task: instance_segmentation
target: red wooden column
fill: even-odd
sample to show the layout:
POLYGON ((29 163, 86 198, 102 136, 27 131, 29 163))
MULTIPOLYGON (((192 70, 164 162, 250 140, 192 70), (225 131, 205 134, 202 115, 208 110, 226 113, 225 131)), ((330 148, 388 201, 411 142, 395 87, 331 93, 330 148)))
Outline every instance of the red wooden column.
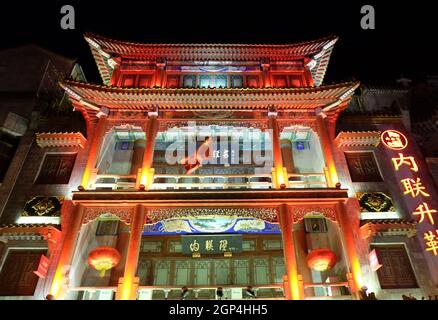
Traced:
POLYGON ((332 142, 328 133, 327 127, 323 113, 319 113, 316 117, 318 134, 325 159, 326 170, 328 177, 328 186, 334 188, 339 181, 334 159, 333 154, 332 146, 332 142))
POLYGON ((296 258, 294 241, 293 232, 293 217, 291 213, 287 204, 281 204, 279 208, 278 219, 280 225, 282 237, 285 262, 287 276, 286 289, 285 295, 287 299, 299 300, 304 298, 304 291, 302 285, 300 285, 300 275, 298 275, 297 263, 296 258))
POLYGON ((91 143, 88 157, 81 184, 86 190, 93 186, 95 178, 96 173, 96 168, 95 168, 98 156, 99 151, 100 151, 103 140, 105 133, 107 121, 107 115, 101 113, 96 129, 95 129, 91 143))
POLYGON ((359 233, 359 218, 354 219, 354 215, 358 217, 360 213, 360 209, 359 205, 354 203, 358 199, 350 199, 344 204, 337 204, 337 214, 336 218, 339 223, 341 232, 342 234, 349 264, 350 274, 347 275, 349 279, 350 290, 353 296, 358 299, 358 292, 364 284, 361 269, 359 256, 356 248, 354 235, 359 233))
POLYGON ((143 205, 137 205, 131 221, 131 225, 130 236, 123 278, 120 278, 116 296, 116 300, 135 300, 137 295, 137 291, 139 283, 139 278, 136 276, 142 235, 145 221, 145 214, 143 205))
POLYGON ((268 127, 270 131, 271 135, 273 150, 273 162, 272 177, 273 183, 276 189, 285 189, 288 185, 288 181, 287 172, 283 165, 280 140, 280 134, 276 118, 277 118, 277 112, 274 110, 270 110, 268 113, 268 127))
POLYGON ((64 219, 69 218, 69 222, 64 230, 65 234, 60 255, 51 287, 50 294, 54 296, 55 299, 62 300, 65 294, 64 290, 64 286, 66 283, 65 275, 69 266, 70 266, 82 224, 84 215, 84 208, 81 204, 77 204, 71 207, 69 213, 70 217, 63 216, 64 219))
POLYGON ((138 171, 136 186, 138 189, 141 185, 144 186, 145 190, 148 190, 152 184, 154 172, 152 167, 153 163, 153 158, 155 143, 156 136, 158 131, 158 110, 153 111, 149 113, 149 118, 147 126, 146 137, 146 143, 141 170, 138 171))

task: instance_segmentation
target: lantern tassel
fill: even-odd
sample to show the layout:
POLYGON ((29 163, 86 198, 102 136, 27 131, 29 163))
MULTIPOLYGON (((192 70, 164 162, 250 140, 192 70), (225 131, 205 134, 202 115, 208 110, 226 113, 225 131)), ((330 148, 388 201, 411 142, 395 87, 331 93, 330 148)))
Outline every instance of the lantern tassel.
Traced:
POLYGON ((106 270, 104 269, 103 268, 100 272, 100 277, 103 278, 105 276, 106 270))

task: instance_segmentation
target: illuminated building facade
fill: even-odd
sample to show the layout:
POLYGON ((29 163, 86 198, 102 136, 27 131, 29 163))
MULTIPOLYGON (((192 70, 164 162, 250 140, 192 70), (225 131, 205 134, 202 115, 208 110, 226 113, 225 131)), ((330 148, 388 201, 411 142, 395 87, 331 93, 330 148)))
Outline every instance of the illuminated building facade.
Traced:
POLYGON ((13 189, 2 215, 4 226, 0 229, 1 249, 0 296, 40 299, 49 294, 56 299, 179 299, 181 287, 187 286, 190 299, 215 299, 216 288, 220 286, 228 299, 243 299, 247 285, 253 286, 258 298, 284 299, 358 299, 360 290, 364 285, 380 299, 399 299, 403 293, 421 297, 436 294, 438 245, 436 189, 420 152, 400 116, 347 113, 358 82, 324 85, 323 80, 337 37, 286 45, 193 44, 142 44, 118 41, 87 33, 86 38, 103 80, 102 86, 69 79, 60 83, 74 110, 82 115, 87 132, 37 130, 28 158, 37 153, 32 162, 25 162, 20 178, 26 187, 13 189), (26 284, 27 294, 23 294, 19 283, 26 284), (21 202, 24 210, 12 210, 21 202), (12 281, 8 276, 12 271, 16 275, 12 281))

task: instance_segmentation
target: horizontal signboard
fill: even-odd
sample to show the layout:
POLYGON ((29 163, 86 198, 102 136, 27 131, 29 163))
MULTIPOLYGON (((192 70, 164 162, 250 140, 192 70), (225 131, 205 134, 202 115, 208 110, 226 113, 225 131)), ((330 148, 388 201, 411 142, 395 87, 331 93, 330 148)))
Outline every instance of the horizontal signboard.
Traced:
POLYGON ((242 235, 217 234, 213 234, 211 235, 182 235, 182 250, 183 254, 187 254, 191 255, 196 254, 222 254, 226 252, 242 252, 242 235))

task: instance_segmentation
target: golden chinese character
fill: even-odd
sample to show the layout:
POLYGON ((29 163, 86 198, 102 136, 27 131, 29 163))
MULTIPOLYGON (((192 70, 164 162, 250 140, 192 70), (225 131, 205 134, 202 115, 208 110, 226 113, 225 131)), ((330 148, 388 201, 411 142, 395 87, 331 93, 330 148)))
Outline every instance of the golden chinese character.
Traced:
POLYGON ((413 197, 417 196, 421 193, 424 197, 429 197, 430 195, 423 190, 427 189, 422 185, 420 178, 417 178, 416 182, 414 179, 413 179, 407 178, 400 181, 402 182, 404 189, 404 195, 409 194, 413 197))
POLYGON ((426 214, 429 221, 433 226, 434 224, 434 220, 432 216, 432 213, 436 213, 438 211, 429 209, 428 204, 423 202, 422 204, 421 204, 417 207, 415 212, 412 213, 415 215, 420 215, 420 218, 419 223, 421 223, 424 219, 424 218, 426 214))
POLYGON ((432 251, 435 256, 438 254, 438 230, 435 230, 436 234, 432 234, 434 233, 431 231, 424 233, 424 238, 426 241, 426 251, 432 251))
POLYGON ((190 245, 190 247, 189 245, 191 251, 194 252, 195 252, 199 251, 200 247, 199 242, 198 244, 197 240, 194 240, 190 245))
POLYGON ((208 251, 214 251, 213 242, 213 240, 206 240, 205 245, 205 249, 208 251))
POLYGON ((401 153, 398 153, 399 157, 397 158, 392 158, 392 161, 394 165, 396 171, 398 171, 401 165, 408 165, 411 170, 415 172, 418 172, 418 167, 416 163, 415 158, 411 156, 407 157, 403 157, 405 156, 401 153))
POLYGON ((222 251, 226 251, 227 249, 228 241, 226 240, 220 240, 219 245, 219 250, 222 251))

